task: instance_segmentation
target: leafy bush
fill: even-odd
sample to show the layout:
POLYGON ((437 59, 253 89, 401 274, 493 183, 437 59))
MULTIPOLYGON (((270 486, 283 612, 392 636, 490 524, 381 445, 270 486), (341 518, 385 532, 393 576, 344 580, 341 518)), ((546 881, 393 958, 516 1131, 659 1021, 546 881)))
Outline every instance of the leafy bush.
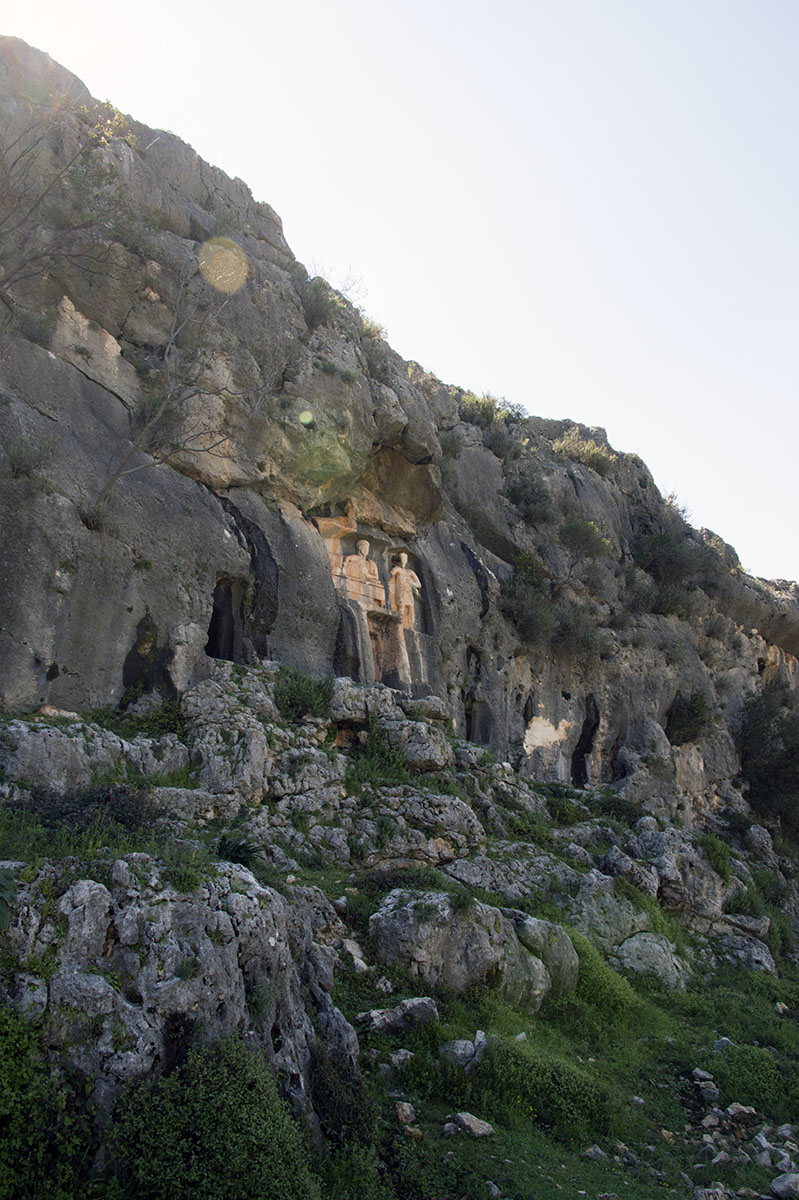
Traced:
POLYGON ((274 693, 275 702, 282 716, 289 720, 297 721, 307 714, 323 719, 329 716, 333 690, 333 679, 314 679, 293 668, 282 666, 275 684, 274 693))
POLYGON ((744 708, 738 740, 743 777, 748 785, 748 800, 757 813, 777 815, 794 831, 799 831, 799 706, 795 697, 785 689, 767 687, 761 694, 750 697, 744 708))
POLYGON ((657 615, 674 615, 683 620, 688 620, 694 611, 695 595, 688 587, 675 583, 667 583, 655 589, 651 601, 651 611, 657 615))
POLYGON ((712 712, 703 694, 697 690, 687 697, 678 691, 667 716, 666 733, 672 745, 679 745, 696 740, 708 730, 712 723, 712 712))
POLYGON ((153 841, 153 829, 158 813, 147 791, 137 787, 114 784, 87 789, 65 795, 35 789, 28 805, 8 800, 0 806, 0 839, 5 855, 34 863, 43 858, 59 859, 67 856, 90 857, 106 846, 118 855, 141 849, 153 841))
POLYGON ((578 604, 567 603, 560 605, 557 611, 557 625, 551 640, 554 646, 567 653, 578 655, 588 658, 598 657, 605 653, 607 646, 606 638, 596 626, 587 610, 578 604))
POLYGON ((461 399, 459 409, 461 420, 487 430, 496 421, 502 419, 505 411, 503 407, 504 402, 489 393, 485 393, 480 396, 468 392, 461 399))
POLYGON ((714 1074, 725 1104, 735 1102, 752 1106, 765 1116, 779 1120, 791 1119, 790 1103, 775 1055, 769 1050, 749 1045, 727 1046, 723 1054, 714 1057, 714 1074))
POLYGON ((713 547, 697 540, 688 526, 682 520, 676 526, 672 517, 670 526, 642 533, 633 541, 632 549, 634 558, 638 566, 649 574, 662 586, 693 582, 703 586, 709 586, 718 578, 723 568, 723 560, 713 547))
POLYGON ((312 279, 297 282, 296 286, 299 294, 306 322, 312 331, 322 325, 330 325, 335 317, 338 307, 334 291, 327 282, 321 276, 317 276, 312 279))
POLYGON ((50 1200, 70 1200, 83 1193, 81 1179, 91 1143, 89 1123, 75 1091, 66 1080, 51 1076, 37 1029, 16 1016, 6 1006, 0 1006, 0 1200, 17 1200, 21 1197, 46 1197, 50 1200))
POLYGON ((552 519, 553 505, 549 490, 538 475, 528 468, 524 474, 509 482, 505 489, 505 495, 516 507, 524 519, 532 524, 545 523, 552 519))
POLYGON ((715 834, 709 833, 701 836, 698 841, 714 871, 726 882, 731 878, 731 855, 729 846, 715 834))
POLYGON ((319 1187, 307 1164, 307 1151, 278 1094, 273 1077, 262 1057, 249 1052, 238 1039, 190 1050, 184 1064, 159 1080, 140 1083, 126 1092, 117 1108, 110 1140, 124 1196, 141 1200, 191 1200, 211 1196, 219 1200, 319 1200, 319 1187))
POLYGON ((580 961, 578 981, 575 995, 589 1005, 601 1009, 604 1013, 619 1015, 632 1012, 639 1007, 639 1000, 629 983, 606 964, 599 951, 588 938, 574 930, 569 929, 569 934, 580 961))
POLYGON ((4 933, 8 929, 11 919, 11 906, 16 894, 16 882, 11 869, 3 867, 0 871, 0 933, 4 933))
POLYGON ((512 573, 502 584, 501 595, 501 605, 504 615, 512 621, 525 644, 531 646, 548 642, 558 627, 557 613, 548 596, 548 586, 539 560, 533 554, 523 553, 518 557, 512 573))
POLYGON ((596 524, 592 521, 581 518, 573 518, 561 524, 558 531, 558 538, 561 545, 570 555, 575 562, 587 558, 595 558, 608 555, 611 549, 609 542, 604 538, 596 524))
POLYGON ((587 437, 576 428, 570 430, 553 444, 553 450, 557 453, 582 464, 592 469, 602 476, 607 477, 611 475, 617 461, 617 456, 606 446, 601 445, 594 440, 587 437))
POLYGON ((359 794, 364 784, 374 787, 397 785, 410 782, 411 776, 401 749, 390 745, 383 730, 379 726, 377 719, 373 717, 370 721, 364 740, 355 742, 350 753, 346 774, 346 785, 350 794, 359 794))
POLYGON ((617 820, 630 827, 634 825, 642 815, 642 811, 639 805, 632 801, 611 791, 603 791, 591 802, 597 811, 606 816, 617 820))

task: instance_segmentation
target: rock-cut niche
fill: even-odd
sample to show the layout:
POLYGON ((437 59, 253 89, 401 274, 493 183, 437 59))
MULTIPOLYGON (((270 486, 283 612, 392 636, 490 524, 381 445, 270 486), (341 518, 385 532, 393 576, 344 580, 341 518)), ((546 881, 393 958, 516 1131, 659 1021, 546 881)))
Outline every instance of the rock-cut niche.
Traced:
POLYGON ((214 591, 213 606, 205 652, 209 657, 231 661, 242 661, 243 604, 246 585, 243 580, 223 577, 217 581, 214 591))

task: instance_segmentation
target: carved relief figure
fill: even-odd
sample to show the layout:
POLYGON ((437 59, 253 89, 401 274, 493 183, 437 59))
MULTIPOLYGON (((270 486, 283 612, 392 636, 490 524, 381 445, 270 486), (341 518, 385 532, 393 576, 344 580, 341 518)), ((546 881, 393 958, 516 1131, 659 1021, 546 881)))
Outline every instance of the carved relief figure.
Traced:
POLYGON ((385 589, 380 580, 376 563, 369 558, 370 543, 365 539, 357 541, 357 553, 348 555, 344 558, 342 569, 348 597, 364 608, 385 608, 385 589))
POLYGON ((415 572, 407 566, 408 556, 404 551, 399 554, 399 564, 391 570, 389 584, 391 603, 393 611, 400 615, 403 628, 413 629, 415 625, 415 602, 420 596, 422 584, 415 572))

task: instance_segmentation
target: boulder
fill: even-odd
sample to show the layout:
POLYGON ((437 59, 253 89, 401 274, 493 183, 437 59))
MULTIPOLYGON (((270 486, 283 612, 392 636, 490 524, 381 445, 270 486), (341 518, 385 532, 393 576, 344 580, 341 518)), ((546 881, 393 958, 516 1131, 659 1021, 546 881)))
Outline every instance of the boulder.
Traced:
POLYGON ((631 971, 637 974, 654 976, 670 990, 685 988, 690 971, 686 963, 677 956, 671 943, 662 935, 646 931, 634 935, 617 946, 608 962, 614 969, 631 971))
POLYGON ((560 925, 531 916, 518 910, 502 909, 503 914, 513 921, 516 934, 523 947, 543 962, 550 976, 551 986, 550 994, 553 999, 576 988, 579 971, 579 958, 567 933, 560 925))
POLYGON ((540 1007, 551 988, 550 974, 542 961, 527 951, 517 938, 513 924, 499 909, 476 902, 461 910, 455 909, 448 893, 431 892, 423 893, 394 889, 383 900, 378 910, 370 919, 370 932, 374 936, 378 955, 384 961, 401 964, 430 986, 450 988, 460 992, 491 978, 508 998, 534 1012, 540 1007))
POLYGON ((358 1013, 357 1022, 370 1032, 393 1034, 399 1034, 422 1025, 438 1020, 438 1010, 434 1000, 429 997, 408 998, 391 1009, 376 1009, 358 1013))

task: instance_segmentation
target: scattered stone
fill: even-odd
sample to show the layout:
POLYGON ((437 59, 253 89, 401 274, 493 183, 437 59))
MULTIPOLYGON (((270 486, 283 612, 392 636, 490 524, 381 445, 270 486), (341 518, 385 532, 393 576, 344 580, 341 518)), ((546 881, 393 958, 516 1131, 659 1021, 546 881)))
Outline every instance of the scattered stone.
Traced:
POLYGON ((337 913, 342 916, 346 915, 347 907, 347 899, 346 895, 344 895, 332 900, 332 904, 337 913))
POLYGON ((416 1119, 416 1115, 413 1106, 408 1102, 399 1100, 396 1104, 396 1113, 398 1121, 404 1125, 411 1125, 416 1119))
POLYGON ((632 1105, 636 1107, 641 1108, 645 1107, 645 1101, 642 1097, 638 1096, 632 1096, 631 1101, 632 1105))
POLYGON ((714 1078, 712 1074, 700 1068, 694 1068, 692 1071, 692 1078, 697 1081, 713 1082, 714 1078))
POLYGON ((749 1125, 754 1124, 757 1120, 757 1112, 753 1107, 745 1106, 735 1102, 727 1107, 726 1112, 732 1121, 738 1124, 745 1125, 749 1125))
POLYGON ((664 1128, 659 1131, 659 1135, 662 1141, 668 1144, 673 1143, 675 1134, 673 1132, 664 1128))
POLYGON ((598 1145, 594 1144, 584 1151, 582 1152, 581 1157, 592 1161, 601 1162, 607 1160, 607 1155, 598 1145))
POLYGON ((429 997, 408 998, 392 1009, 375 1009, 357 1014, 357 1021, 370 1032, 393 1033, 400 1033, 438 1020, 438 1011, 435 1001, 429 997))
POLYGON ((377 989, 385 994, 391 994, 394 989, 393 984, 385 976, 381 976, 376 982, 375 986, 377 989))
POLYGON ((770 1189, 773 1195, 779 1200, 799 1200, 799 1174, 791 1172, 782 1174, 773 1180, 770 1185, 770 1189))
POLYGON ((444 1124, 442 1132, 446 1136, 451 1136, 459 1134, 461 1131, 460 1127, 452 1121, 449 1121, 444 1124))
POLYGON ((413 1052, 406 1049, 400 1049, 390 1054, 390 1063, 395 1068, 402 1068, 408 1065, 414 1056, 413 1052))
POLYGON ((790 1010, 788 1005, 783 1002, 777 1002, 774 1007, 775 1014, 782 1016, 787 1014, 790 1010))
POLYGON ((714 1105, 720 1100, 720 1092, 713 1082, 701 1080, 702 1081, 694 1081, 695 1087, 701 1092, 704 1102, 710 1105, 714 1105))
POLYGON ((490 1181, 486 1181, 486 1185, 490 1200, 500 1200, 501 1196, 501 1189, 496 1184, 489 1180, 490 1181))
POLYGON ((713 1048, 715 1052, 720 1052, 734 1045, 733 1041, 725 1036, 714 1041, 713 1048))
POLYGON ((456 1125, 474 1137, 481 1137, 490 1135, 494 1133, 494 1129, 489 1123, 482 1120, 467 1112, 456 1113, 455 1120, 456 1125))
POLYGON ((405 1136, 413 1140, 421 1140, 423 1137, 423 1131, 418 1126, 406 1125, 404 1129, 405 1136))

